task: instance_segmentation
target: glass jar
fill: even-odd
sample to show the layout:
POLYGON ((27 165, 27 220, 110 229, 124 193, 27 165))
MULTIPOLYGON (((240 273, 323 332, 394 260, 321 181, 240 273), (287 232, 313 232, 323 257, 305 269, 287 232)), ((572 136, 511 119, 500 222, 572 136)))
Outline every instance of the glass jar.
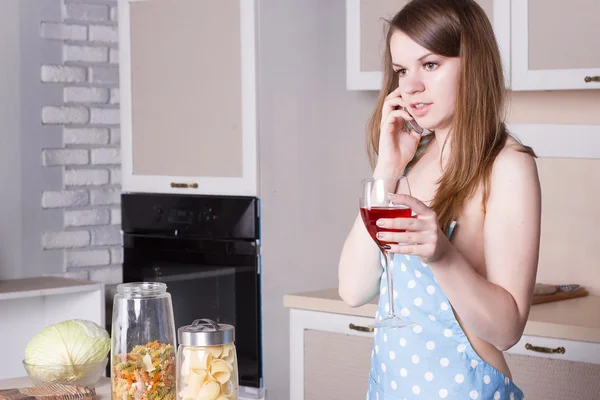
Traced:
POLYGON ((117 285, 117 293, 114 298, 111 343, 111 379, 113 400, 175 400, 176 391, 175 329, 171 296, 166 290, 166 283, 140 282, 117 285))
POLYGON ((191 324, 178 329, 178 341, 179 345, 177 355, 177 384, 178 400, 236 400, 238 396, 238 372, 237 357, 234 342, 234 326, 226 324, 219 324, 209 319, 198 319, 191 324))

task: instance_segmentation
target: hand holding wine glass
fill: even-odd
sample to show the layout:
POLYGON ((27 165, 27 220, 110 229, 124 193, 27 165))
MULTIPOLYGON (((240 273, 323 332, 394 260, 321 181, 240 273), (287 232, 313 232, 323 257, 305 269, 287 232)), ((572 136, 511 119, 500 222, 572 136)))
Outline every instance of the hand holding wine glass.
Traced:
POLYGON ((412 324, 396 316, 394 308, 393 299, 394 288, 393 283, 393 261, 394 253, 390 252, 385 246, 393 243, 380 240, 377 235, 381 231, 386 230, 394 232, 402 232, 406 230, 382 228, 377 225, 377 221, 382 218, 394 219, 399 218, 411 218, 413 212, 408 206, 395 204, 392 200, 396 194, 411 194, 407 178, 403 177, 371 178, 363 179, 360 201, 360 213, 367 230, 382 252, 385 260, 384 267, 386 273, 389 310, 387 317, 375 322, 374 327, 400 327, 412 324))

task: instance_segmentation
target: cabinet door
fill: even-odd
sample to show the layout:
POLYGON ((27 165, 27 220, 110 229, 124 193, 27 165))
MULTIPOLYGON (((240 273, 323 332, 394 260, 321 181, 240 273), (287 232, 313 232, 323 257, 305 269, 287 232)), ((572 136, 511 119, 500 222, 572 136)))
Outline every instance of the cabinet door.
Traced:
POLYGON ((128 192, 144 192, 237 195, 257 195, 257 186, 255 58, 255 0, 218 1, 174 0, 119 0, 122 153, 123 191, 128 192))
MULTIPOLYGON (((409 0, 346 0, 346 22, 347 90, 379 90, 381 86, 382 75, 381 70, 381 64, 385 47, 384 22, 381 18, 389 19, 407 4, 409 0)), ((507 87, 510 83, 510 3, 506 0, 475 0, 484 10, 492 22, 499 46, 504 67, 507 87)))
POLYGON ((309 400, 343 400, 355 398, 362 398, 367 393, 369 377, 370 359, 373 343, 373 339, 350 334, 326 332, 315 330, 304 330, 304 399, 309 400))
POLYGON ((306 400, 363 398, 367 392, 370 363, 373 341, 372 329, 368 327, 375 319, 369 318, 294 309, 290 309, 290 400, 306 400))
POLYGON ((506 358, 515 382, 523 391, 527 399, 562 400, 562 399, 581 400, 595 398, 600 391, 600 343, 585 342, 552 338, 529 336, 523 336, 515 346, 505 353, 506 358))
POLYGON ((598 41, 600 34, 600 27, 597 9, 597 0, 572 0, 567 3, 560 0, 512 0, 511 7, 512 52, 512 86, 513 90, 556 90, 579 89, 600 89, 600 45, 598 41))
POLYGON ((600 364, 595 364, 516 354, 506 354, 506 360, 511 370, 514 382, 523 390, 526 399, 561 400, 567 399, 572 400, 583 400, 596 399, 600 391, 600 364))

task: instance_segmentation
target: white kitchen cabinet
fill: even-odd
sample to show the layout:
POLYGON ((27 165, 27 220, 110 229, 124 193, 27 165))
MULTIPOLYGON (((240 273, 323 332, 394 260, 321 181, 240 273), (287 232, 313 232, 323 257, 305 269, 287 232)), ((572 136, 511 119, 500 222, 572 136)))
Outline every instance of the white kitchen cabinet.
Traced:
MULTIPOLYGON (((304 309, 290 308, 290 400, 302 400, 362 398, 367 390, 373 335, 368 326, 373 322, 372 318, 304 309)), ((505 353, 514 381, 523 391, 528 399, 561 400, 565 399, 584 400, 595 398, 600 391, 600 343, 525 335, 518 343, 505 353)))
MULTIPOLYGON (((391 19, 395 13, 408 3, 408 0, 346 0, 346 42, 347 90, 380 90, 382 78, 381 65, 383 52, 385 48, 384 25, 382 18, 391 19)), ((510 0, 477 0, 492 22, 495 34, 499 45, 505 73, 505 86, 510 87, 511 44, 510 15, 510 0)))
POLYGON ((211 2, 192 0, 119 0, 120 79, 121 91, 122 180, 123 192, 140 192, 224 195, 257 195, 256 60, 255 0, 243 0, 211 2))
POLYGON ((104 283, 76 280, 58 277, 40 277, 13 280, 0 280, 0 343, 4 344, 2 360, 0 364, 0 379, 4 379, 20 377, 27 375, 22 363, 26 346, 33 336, 47 326, 63 321, 73 319, 82 319, 91 321, 105 328, 105 292, 104 283))
POLYGON ((585 400, 597 398, 600 391, 600 343, 587 342, 531 336, 523 336, 516 346, 504 353, 515 383, 521 388, 528 399, 560 400, 566 399, 573 400, 585 400))
POLYGON ((343 400, 355 398, 364 398, 367 392, 370 363, 373 341, 373 332, 367 327, 375 320, 371 318, 296 309, 290 309, 290 400, 343 400))
POLYGON ((600 89, 600 27, 597 9, 598 4, 597 0, 572 0, 567 3, 559 0, 511 0, 512 59, 512 90, 557 90, 580 89, 600 89))

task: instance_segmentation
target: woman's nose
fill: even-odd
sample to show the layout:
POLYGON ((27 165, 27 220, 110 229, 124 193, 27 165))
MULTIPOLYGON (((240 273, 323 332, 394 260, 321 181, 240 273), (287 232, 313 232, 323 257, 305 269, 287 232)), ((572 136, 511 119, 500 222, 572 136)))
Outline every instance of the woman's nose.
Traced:
POLYGON ((418 72, 409 74, 407 76, 400 78, 399 86, 402 86, 403 90, 407 94, 411 94, 423 91, 425 87, 423 81, 420 76, 418 72))

